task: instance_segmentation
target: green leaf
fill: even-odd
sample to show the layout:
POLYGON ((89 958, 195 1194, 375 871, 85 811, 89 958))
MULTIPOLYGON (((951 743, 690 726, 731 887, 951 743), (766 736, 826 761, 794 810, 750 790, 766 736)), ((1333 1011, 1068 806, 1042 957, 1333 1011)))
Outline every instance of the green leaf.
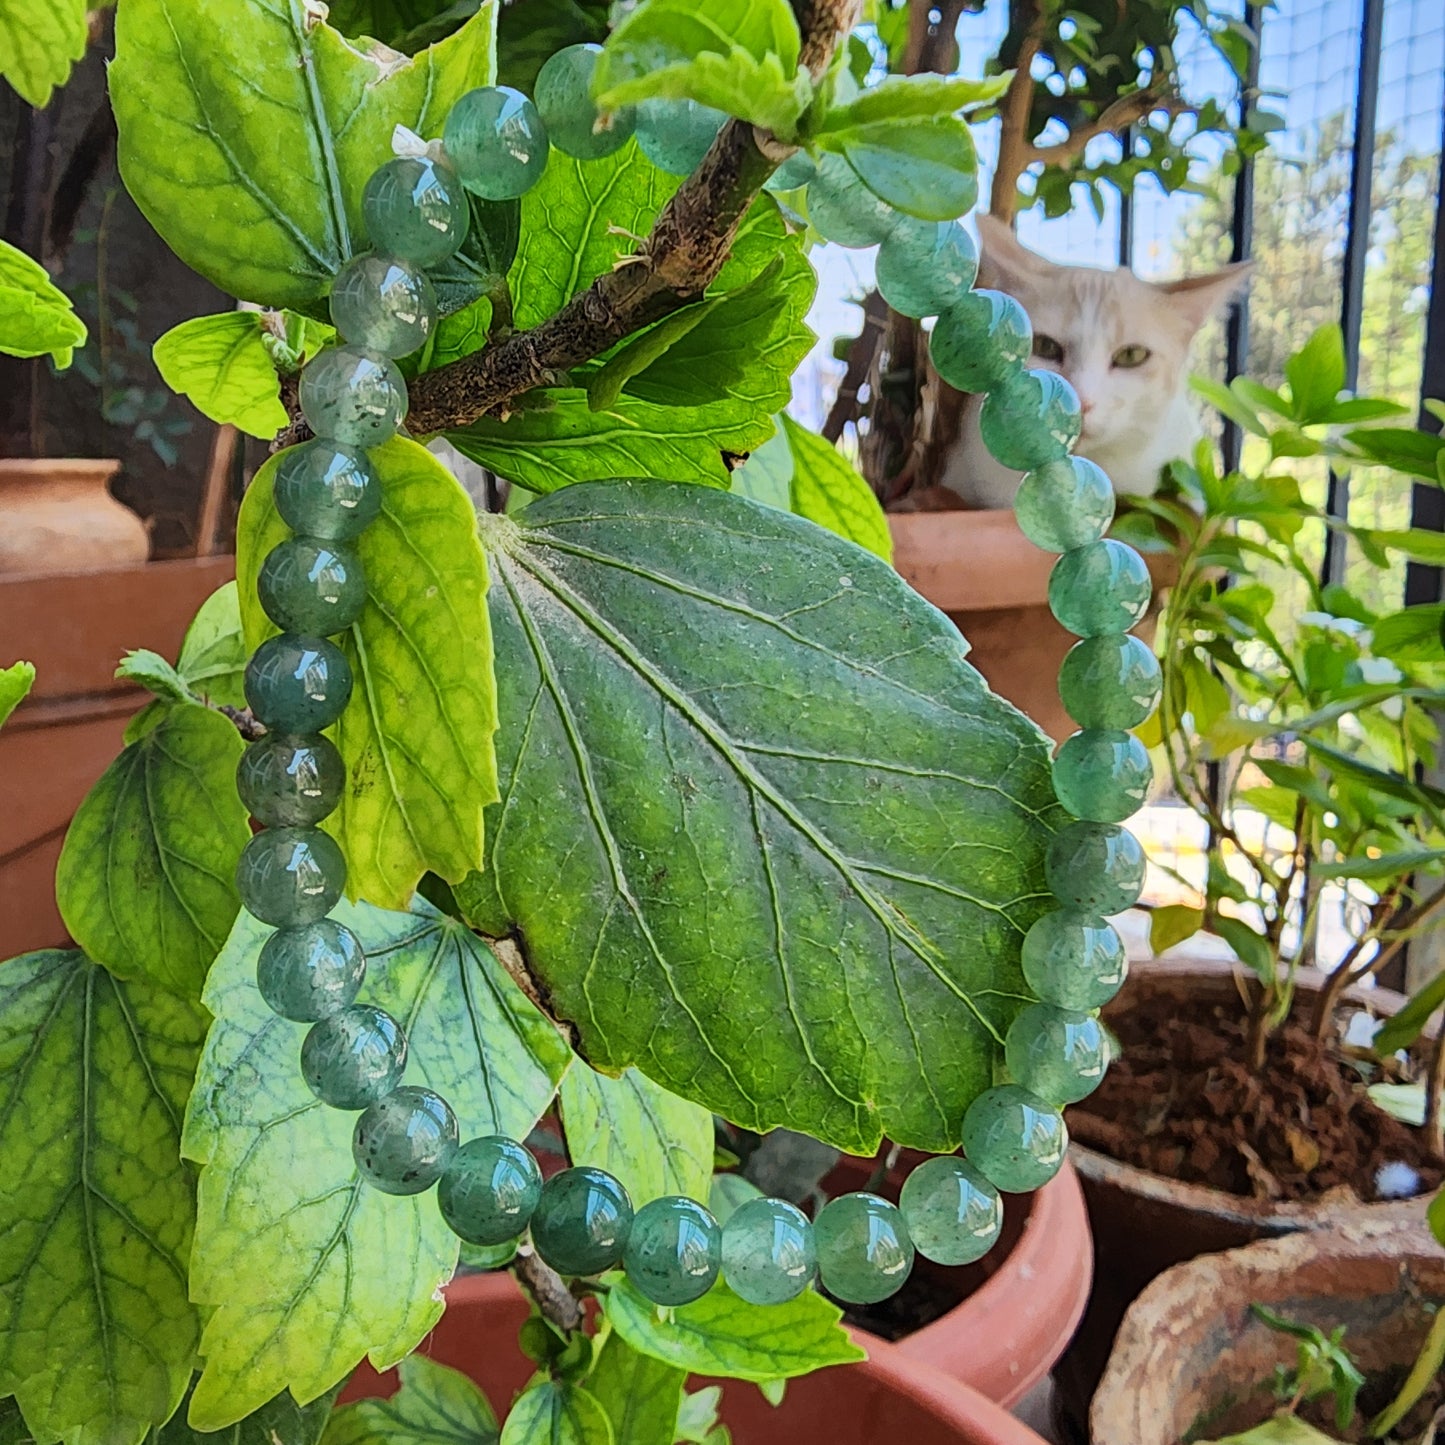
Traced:
POLYGON ((600 44, 606 37, 608 29, 609 0, 527 0, 525 7, 503 6, 498 19, 498 75, 502 82, 532 95, 537 73, 551 55, 572 44, 600 44))
MULTIPOLYGON (((8 81, 27 104, 41 110, 49 104, 53 90, 67 81, 73 64, 84 56, 88 41, 87 0, 0 0, 0 77, 8 81)), ((4 350, 4 325, 0 320, 0 350, 4 350)))
MULTIPOLYGON (((299 1406, 289 1392, 284 1392, 234 1425, 229 1432, 225 1445, 318 1445, 328 1424, 335 1398, 341 1387, 337 1385, 304 1406, 299 1406)), ((185 1403, 146 1445, 219 1445, 214 1436, 194 1431, 188 1423, 185 1403)))
POLYGON ((1204 910, 1183 905, 1165 905, 1153 909, 1150 915, 1150 948, 1155 955, 1161 954, 1194 936, 1204 925, 1204 910))
POLYGON ((1280 1413, 1269 1420, 1242 1433, 1209 1441, 1201 1441, 1199 1445, 1338 1445, 1337 1440, 1295 1415, 1280 1413))
POLYGON ((970 129, 964 121, 950 116, 937 116, 931 119, 912 118, 853 126, 819 135, 816 140, 823 148, 843 154, 869 190, 895 208, 922 219, 939 221, 954 219, 971 209, 977 198, 976 158, 970 129))
POLYGON ((217 704, 244 707, 243 674, 249 655, 242 629, 237 584, 232 580, 224 584, 207 598, 188 627, 179 655, 177 670, 191 691, 217 704))
POLYGON ((435 329, 426 357, 426 370, 433 370, 481 349, 489 341, 493 310, 492 301, 484 295, 462 309, 440 320, 435 329))
POLYGON ((115 671, 115 677, 135 682, 153 693, 157 698, 174 702, 194 701, 189 689, 176 668, 150 649, 137 649, 126 653, 115 671))
MULTIPOLYGON (((496 723, 492 653, 486 602, 487 560, 477 540, 475 508, 452 474, 426 450, 411 440, 396 439, 369 453, 383 496, 381 514, 357 542, 368 583, 368 601, 361 617, 340 641, 356 676, 352 699, 332 734, 347 764, 350 782, 339 808, 323 825, 341 842, 348 860, 348 891, 384 906, 404 907, 425 871, 456 883, 481 862, 483 807, 497 798, 492 736, 496 723)), ((276 457, 253 480, 241 507, 237 535, 237 569, 242 620, 249 649, 277 631, 260 608, 255 581, 264 556, 290 533, 273 506, 276 457)))
POLYGON ((1319 879, 1355 879, 1365 883, 1393 879, 1420 869, 1433 869, 1445 860, 1445 849, 1439 848, 1418 847, 1384 853, 1341 858, 1326 862, 1316 862, 1311 865, 1311 877, 1319 879))
MULTIPOLYGON (((1421 1400, 1445 1364, 1445 1312, 1437 1311, 1426 1337, 1406 1379, 1393 1399, 1368 1425, 1371 1438, 1385 1438, 1421 1400)), ((1355 1392, 1364 1382, 1361 1376, 1355 1392)), ((1423 1439, 1430 1439, 1428 1429, 1423 1439)), ((1336 1423, 1348 1424, 1348 1419, 1336 1423)))
POLYGON ((610 1421, 596 1400, 584 1389, 570 1382, 537 1376, 517 1399, 506 1419, 501 1436, 501 1445, 615 1445, 624 1445, 614 1435, 610 1421))
MULTIPOLYGON (((392 1198, 362 1184, 351 1155, 352 1115, 325 1107, 311 1094, 296 1065, 301 1030, 270 1013, 254 984, 256 956, 269 931, 243 912, 207 981, 203 1001, 215 1017, 185 1121, 184 1152, 202 1165, 191 1295, 210 1312, 201 1346, 205 1365, 190 1408, 191 1425, 202 1430, 222 1429, 286 1387, 307 1400, 345 1376, 365 1353, 381 1369, 412 1351, 442 1312, 437 1290, 454 1272, 458 1244, 429 1195, 392 1198)), ((499 1133, 523 1139, 546 1107, 571 1055, 564 1041, 477 936, 417 898, 406 914, 341 903, 333 915, 357 933, 369 957, 362 999, 387 1009, 406 1029, 411 1045, 406 1079, 442 1092, 456 1112, 463 1137, 499 1133)))
POLYGON ((811 77, 799 70, 800 32, 788 0, 715 0, 702 8, 693 0, 648 0, 624 19, 604 45, 593 84, 601 106, 613 109, 651 98, 690 99, 771 131, 785 141, 795 138, 797 123, 812 97, 811 77))
POLYGON ((1432 1233, 1438 1242, 1445 1244, 1445 1189, 1441 1189, 1431 1200, 1427 1208, 1427 1222, 1432 1233))
POLYGON ((1346 381, 1346 365, 1342 330, 1338 324, 1330 323, 1318 328, 1300 350, 1285 362, 1285 372, 1294 406, 1295 419, 1306 425, 1321 419, 1333 406, 1346 381))
POLYGON ((714 1176, 709 1190, 708 1207, 720 1224, 725 1224, 727 1219, 744 1203, 753 1198, 762 1197, 764 1192, 741 1174, 722 1173, 714 1176))
POLYGON ((1224 417, 1257 437, 1268 439, 1270 434, 1252 407, 1226 385, 1206 377, 1194 375, 1190 377, 1190 387, 1219 411, 1224 417))
POLYGON ((1445 974, 1437 974, 1417 990, 1400 1010, 1383 1021, 1371 1044, 1372 1049, 1383 1057, 1410 1046, 1420 1037, 1433 1014, 1445 1004, 1445 974))
POLYGON ((263 338, 264 318, 255 311, 233 311, 184 321, 161 336, 152 349, 155 363, 163 379, 173 390, 188 397, 205 416, 219 423, 232 425, 254 437, 269 439, 288 423, 288 415, 280 400, 276 369, 263 338))
POLYGON ((1210 928, 1229 945, 1239 959, 1264 983, 1273 983, 1275 975, 1276 960, 1268 942, 1256 929, 1241 919, 1224 915, 1216 915, 1211 922, 1210 928))
POLYGON ((327 1425, 321 1445, 496 1445, 499 1433, 496 1418, 483 1392, 468 1376, 417 1353, 400 1361, 400 1390, 388 1400, 363 1400, 337 1409, 327 1425))
POLYGON ((914 1148, 953 1148, 965 1108, 990 1081, 997 1042, 1018 1004, 1022 934, 1048 903, 1041 865, 1056 813, 1043 734, 983 686, 956 631, 880 560, 801 519, 712 489, 630 482, 569 488, 510 518, 484 520, 498 578, 492 592, 502 725, 498 733, 504 800, 489 823, 496 910, 515 924, 557 1015, 577 1022, 587 1058, 610 1072, 635 1064, 657 1082, 757 1131, 783 1123, 855 1153, 873 1153, 883 1133, 914 1148))
MULTIPOLYGON (((0 239, 0 353, 25 358, 50 355, 59 370, 71 365, 73 349, 86 341, 88 330, 75 312, 69 299, 54 285, 44 267, 8 243, 0 239)), ((18 3, 47 5, 48 0, 0 0, 0 38, 4 35, 8 6, 18 3)))
POLYGON ((0 668, 0 726, 4 723, 30 692, 36 676, 36 670, 32 662, 18 661, 5 668, 0 668))
POLYGON ((44 951, 25 955, 0 967, 0 1148, 7 1165, 0 1173, 0 1320, 0 1395, 14 1394, 35 1439, 80 1445, 137 1445, 176 1410, 190 1378, 200 1327, 186 1290, 195 1208, 192 1177, 179 1158, 180 1122, 206 1023, 198 1006, 141 980, 123 983, 78 952, 44 951))
POLYGON ((841 1325, 842 1310, 811 1289, 785 1304, 763 1306, 746 1303, 720 1283, 700 1300, 671 1310, 666 1319, 626 1278, 616 1279, 603 1302, 608 1321, 632 1348, 694 1374, 766 1382, 800 1376, 827 1366, 852 1362, 867 1358, 841 1325))
POLYGON ((1006 74, 976 79, 919 74, 886 76, 876 85, 860 92, 843 104, 829 107, 819 128, 819 134, 869 125, 951 115, 965 109, 989 104, 1001 97, 1008 89, 1010 77, 1006 74))
POLYGON ((716 296, 682 308, 627 342, 587 379, 589 407, 593 410, 606 410, 616 404, 626 383, 662 358, 672 346, 698 326, 708 313, 722 303, 723 297, 716 296))
POLYGON ((774 436, 754 450, 745 464, 733 472, 730 481, 730 489, 733 493, 777 508, 785 512, 792 511, 792 481, 795 463, 787 435, 780 426, 774 436))
POLYGON ((619 1445, 673 1445, 679 1434, 679 1415, 687 1376, 683 1370, 635 1350, 615 1330, 606 1337, 585 1386, 605 1412, 619 1445))
POLYGON ((892 564, 892 540, 885 515, 870 485, 830 442, 806 429, 784 413, 782 423, 794 460, 790 491, 791 511, 870 551, 892 564))
POLYGON ((244 746, 229 719, 191 703, 171 707, 142 737, 126 746, 85 798, 71 822, 56 869, 56 899, 68 931, 91 957, 125 979, 142 975, 188 998, 197 996, 213 958, 224 942, 240 906, 232 875, 250 832, 236 789, 235 768, 244 746))
POLYGON ((569 1157, 573 1165, 592 1165, 609 1171, 625 1185, 636 1208, 664 1195, 679 1194, 700 1199, 706 1195, 712 1171, 714 1129, 711 1115, 706 1109, 668 1092, 633 1068, 617 1079, 599 1073, 578 1059, 561 1082, 560 1101, 569 1157))
POLYGON ((1445 435, 1434 434, 1412 428, 1379 428, 1355 429, 1346 434, 1346 440, 1371 461, 1435 482, 1440 480, 1440 467, 1445 456, 1445 435))
POLYGON ((1378 1083, 1367 1086, 1366 1093, 1374 1104, 1397 1120, 1417 1128, 1424 1124, 1426 1112, 1426 1087, 1423 1082, 1407 1084, 1378 1083))
POLYGON ((719 1413, 722 1401, 722 1390, 720 1386, 711 1386, 685 1394, 677 1420, 677 1441, 692 1445, 714 1445, 714 1433, 719 1427, 719 1413))
POLYGON ((1411 560, 1434 566, 1445 565, 1445 534, 1422 528, 1412 528, 1399 530, 1365 529, 1369 538, 1379 547, 1399 552, 1411 560))
POLYGON ((340 263, 367 244, 359 210, 365 181, 388 158, 398 122, 425 138, 438 135, 455 101, 471 87, 491 82, 496 4, 486 4, 456 34, 408 61, 387 50, 350 44, 300 0, 128 0, 119 8, 111 90, 119 133, 118 160, 127 188, 146 217, 182 260, 230 294, 274 306, 304 307, 323 298, 340 263))

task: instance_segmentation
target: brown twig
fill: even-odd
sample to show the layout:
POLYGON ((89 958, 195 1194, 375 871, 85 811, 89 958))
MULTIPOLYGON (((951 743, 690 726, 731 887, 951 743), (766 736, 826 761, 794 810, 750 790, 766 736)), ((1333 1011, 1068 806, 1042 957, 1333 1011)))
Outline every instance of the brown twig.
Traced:
POLYGON ((1020 45, 1013 77, 1000 105, 1001 126, 998 156, 990 191, 990 214, 1011 225, 1016 214, 1019 179, 1029 164, 1033 147, 1029 132, 1029 119, 1033 108, 1035 82, 1030 69, 1047 29, 1047 18, 1038 0, 1028 0, 1034 16, 1020 45))
POLYGON ((266 729, 254 716, 249 709, 243 709, 219 703, 215 709, 231 721, 245 741, 255 741, 266 735, 266 729))
POLYGON ((845 373, 820 435, 835 444, 849 422, 857 420, 859 413, 858 397, 873 366, 890 310, 878 290, 868 292, 863 302, 863 325, 861 333, 850 343, 845 373))
POLYGON ((1429 1152, 1435 1160, 1445 1162, 1445 1096, 1445 1056, 1445 1028, 1441 1028, 1432 1044, 1429 1070, 1426 1088, 1426 1109, 1424 1125, 1429 1152))
POLYGON ((568 1288, 562 1277, 553 1270, 528 1246, 523 1246, 513 1262, 512 1269, 521 1286, 536 1304, 542 1316, 566 1334, 581 1329, 584 1317, 581 1304, 568 1288))

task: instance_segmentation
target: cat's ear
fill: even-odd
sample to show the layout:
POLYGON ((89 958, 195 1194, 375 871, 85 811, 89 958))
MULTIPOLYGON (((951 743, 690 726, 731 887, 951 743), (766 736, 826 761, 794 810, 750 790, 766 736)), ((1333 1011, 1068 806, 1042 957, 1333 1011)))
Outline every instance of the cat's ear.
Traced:
POLYGON ((1252 260, 1230 264, 1215 272, 1187 277, 1172 282, 1154 283, 1155 289, 1168 299, 1172 310, 1186 319, 1192 331, 1196 331, 1216 312, 1242 291, 1248 283, 1253 267, 1252 260))
POLYGON ((1007 223, 986 213, 976 215, 980 244, 979 285, 1012 293, 1027 280, 1036 277, 1049 263, 1021 244, 1007 223))

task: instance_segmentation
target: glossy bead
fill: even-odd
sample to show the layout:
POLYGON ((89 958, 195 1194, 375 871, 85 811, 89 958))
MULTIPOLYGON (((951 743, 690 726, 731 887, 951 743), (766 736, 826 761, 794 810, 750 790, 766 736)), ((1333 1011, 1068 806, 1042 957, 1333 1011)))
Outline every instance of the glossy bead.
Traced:
POLYGON ((531 1224, 533 1244, 541 1258, 561 1274, 583 1276, 596 1275, 616 1265, 622 1258, 633 1221, 633 1208, 626 1190, 610 1173, 593 1167, 575 1167, 563 1171, 545 1182, 531 1224))
POLYGON ((285 631, 322 636, 344 632, 360 615, 366 602, 366 586, 360 558, 351 544, 294 536, 274 546, 263 561, 257 580, 258 597, 267 616, 285 631))
POLYGON ((1134 734, 1121 730, 1086 729, 1072 735, 1062 745, 1053 762, 1053 780, 1056 797, 1075 818, 1104 823, 1121 822, 1139 810, 1146 800, 1152 779, 1152 767, 1147 750, 1134 734))
POLYGON ((446 120, 443 140, 448 159, 467 189, 488 200, 499 201, 521 197, 539 181, 546 167, 549 148, 547 132, 535 105, 523 93, 506 86, 491 86, 470 90, 456 102, 446 120))
POLYGON ((452 1109, 440 1095, 421 1086, 403 1085, 371 1104, 357 1120, 353 1130, 352 1151, 355 1162, 365 1182, 387 1194, 408 1195, 424 1192, 441 1178, 458 1147, 458 1125, 452 1109))
POLYGON ((998 1189, 1015 1193, 1032 1192, 1050 1180, 1063 1164, 1067 1150, 1067 1133, 1061 1113, 1026 1089, 1013 1083, 987 1090, 970 1105, 963 1120, 963 1147, 970 1162, 998 1189))
POLYGON ((780 165, 764 184, 764 189, 777 194, 807 187, 816 173, 816 166, 811 156, 805 151, 799 150, 780 165))
POLYGON ((564 153, 577 159, 588 160, 604 157, 620 149, 634 133, 637 112, 627 106, 603 118, 592 98, 592 82, 601 47, 594 44, 575 44, 556 52, 542 65, 533 88, 536 105, 551 143, 564 153))
POLYGON ((1104 539, 1064 553, 1055 564, 1048 583, 1049 604, 1056 619, 1070 632, 1082 637, 1126 632, 1145 616, 1152 593, 1152 581, 1141 555, 1131 547, 1114 539, 1104 539))
POLYGON ((824 1206, 813 1226, 823 1287, 836 1298, 851 1303, 876 1303, 896 1293, 908 1279, 914 1260, 914 1248, 901 1212, 894 1205, 872 1193, 861 1192, 839 1195, 824 1206))
POLYGON ((354 540, 379 514, 382 493, 364 451, 318 439, 286 450, 279 461, 274 482, 274 500, 278 512, 293 532, 329 541, 354 540))
POLYGON ((1013 506, 1021 531, 1042 550, 1063 553, 1103 538, 1115 514, 1115 496, 1108 474, 1087 458, 1071 456, 1055 459, 1030 471, 1021 481, 1013 506))
POLYGON ((916 1250, 925 1257, 940 1264, 959 1265, 973 1262, 987 1253, 999 1236, 1003 1220, 1002 1202, 996 1189, 969 1162, 951 1155, 925 1161, 910 1172, 900 1193, 900 1208, 916 1250))
POLYGON ((1094 1091, 1103 1079, 1110 1058, 1106 1034, 1096 1018, 1090 1013, 1065 1009, 1046 1003, 1035 1003, 1022 1009, 1010 1026, 1006 1037, 1005 1056, 1007 1067, 1016 1082, 1056 1107, 1078 1102, 1094 1091))
POLYGON ((710 1212, 696 1201, 680 1196, 665 1196, 651 1201, 636 1212, 622 1261, 630 1282, 647 1298, 660 1305, 671 1306, 687 1304, 707 1293, 719 1275, 721 1230, 710 1212))
POLYGON ((393 362, 382 353, 355 346, 338 346, 323 351, 302 370, 299 391, 300 405, 306 420, 318 437, 364 449, 378 446, 396 434, 408 410, 407 385, 393 362))
POLYGON ((640 148, 649 161, 665 173, 684 176, 692 173, 708 151, 727 118, 724 113, 691 100, 674 100, 654 98, 640 102, 636 110, 636 137, 640 148))
POLYGON ((1064 459, 1078 440, 1082 429, 1082 414, 1079 400, 1071 384, 1059 373, 1045 369, 1022 369, 1002 379, 987 394, 979 415, 980 434, 990 454, 1002 465, 1020 472, 1064 459))
POLYGON ((813 1228, 806 1216, 792 1204, 774 1197, 748 1199, 737 1207, 723 1226, 721 1248, 723 1277, 731 1290, 747 1302, 760 1305, 780 1304, 799 1296, 811 1283, 816 1272, 817 1256, 813 1228))
POLYGON ((257 986, 267 1004, 277 1015, 295 1022, 317 1022, 352 1004, 366 974, 365 953, 353 932, 330 918, 305 925, 277 930, 264 942, 257 963, 257 986))
POLYGON ((355 257, 343 265, 334 281, 330 301, 331 318, 344 340, 392 358, 407 356, 424 345, 436 320, 437 304, 432 284, 423 271, 399 258, 373 253, 355 257))
POLYGON ((478 1246, 497 1246, 517 1238, 527 1228, 540 1197, 543 1180, 534 1156, 522 1144, 502 1136, 488 1136, 467 1140, 455 1153, 439 1184, 438 1205, 447 1224, 461 1239, 478 1246))
POLYGON ((312 827, 335 810, 346 782, 346 766, 332 741, 318 734, 299 737, 270 733, 248 745, 237 767, 237 785, 240 798, 253 818, 266 827, 312 827))
POLYGON ((968 292, 939 316, 930 335, 930 357, 942 380, 956 389, 969 392, 986 392, 1020 369, 1032 348, 1032 327, 1026 312, 1014 298, 996 290, 981 289, 968 292))
POLYGON ((427 157, 396 157, 382 164, 370 177, 363 192, 363 218, 371 241, 378 250, 424 268, 437 266, 455 253, 465 239, 470 223, 470 209, 459 177, 449 168, 427 157))
POLYGON ((399 1023, 382 1009, 366 1004, 353 1004, 316 1023, 302 1040, 301 1071, 312 1092, 324 1103, 344 1110, 361 1110, 387 1095, 399 1084, 406 1065, 407 1041, 399 1023))
POLYGON ((1146 869, 1145 853, 1133 834, 1118 825, 1081 821, 1066 826, 1051 839, 1045 857, 1045 874, 1050 889, 1062 905, 1109 917, 1135 906, 1142 891, 1146 869))
POLYGON ((1102 1007, 1120 990, 1127 976, 1127 954, 1120 935, 1102 917, 1064 907, 1038 917, 1025 936, 1022 948, 1022 970, 1028 986, 1041 1000, 1066 1008, 1086 1010, 1102 1007))
POLYGON ((256 918, 275 927, 295 928, 322 919, 338 901, 346 880, 346 865, 340 849, 331 836, 315 828, 280 827, 266 829, 252 837, 243 848, 236 869, 236 884, 243 906, 256 918))
POLYGON ((958 222, 927 222, 904 218, 881 243, 876 263, 876 280, 882 296, 894 310, 913 318, 936 316, 960 302, 972 286, 978 270, 978 254, 970 235, 958 222))
POLYGON ((1068 713, 1081 727, 1131 729, 1145 721, 1157 707, 1162 691, 1161 667, 1152 650, 1134 634, 1116 633, 1080 640, 1065 657, 1058 678, 1058 693, 1068 713))
POLYGON ((353 680, 348 660, 334 644, 320 637, 283 633, 262 643, 248 662, 244 675, 244 693, 252 713, 268 730, 293 734, 311 734, 326 728, 339 718, 351 695, 353 680))
POLYGON ((807 190, 808 217, 813 228, 824 240, 849 248, 868 247, 884 241, 901 221, 898 213, 870 191, 846 159, 834 153, 824 153, 816 164, 816 173, 807 190))

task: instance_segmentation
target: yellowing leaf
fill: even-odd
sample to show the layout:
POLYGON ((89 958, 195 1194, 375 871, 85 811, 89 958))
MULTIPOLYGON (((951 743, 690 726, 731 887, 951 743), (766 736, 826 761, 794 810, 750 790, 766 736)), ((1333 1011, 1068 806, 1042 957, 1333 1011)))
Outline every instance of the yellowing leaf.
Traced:
POLYGON ((259 312, 237 311, 194 318, 171 329, 156 342, 152 354, 162 377, 172 389, 187 396, 204 415, 219 423, 228 423, 253 436, 267 440, 287 424, 288 416, 280 400, 277 373, 263 341, 263 324, 259 312))
POLYGON ((885 561, 892 562, 892 539, 883 509, 868 483, 832 444, 803 427, 786 414, 781 418, 794 461, 790 490, 791 510, 876 554, 885 561))
POLYGON ((88 37, 87 0, 0 0, 0 73, 29 105, 43 110, 49 103, 53 89, 67 81, 73 63, 84 56, 88 37))

